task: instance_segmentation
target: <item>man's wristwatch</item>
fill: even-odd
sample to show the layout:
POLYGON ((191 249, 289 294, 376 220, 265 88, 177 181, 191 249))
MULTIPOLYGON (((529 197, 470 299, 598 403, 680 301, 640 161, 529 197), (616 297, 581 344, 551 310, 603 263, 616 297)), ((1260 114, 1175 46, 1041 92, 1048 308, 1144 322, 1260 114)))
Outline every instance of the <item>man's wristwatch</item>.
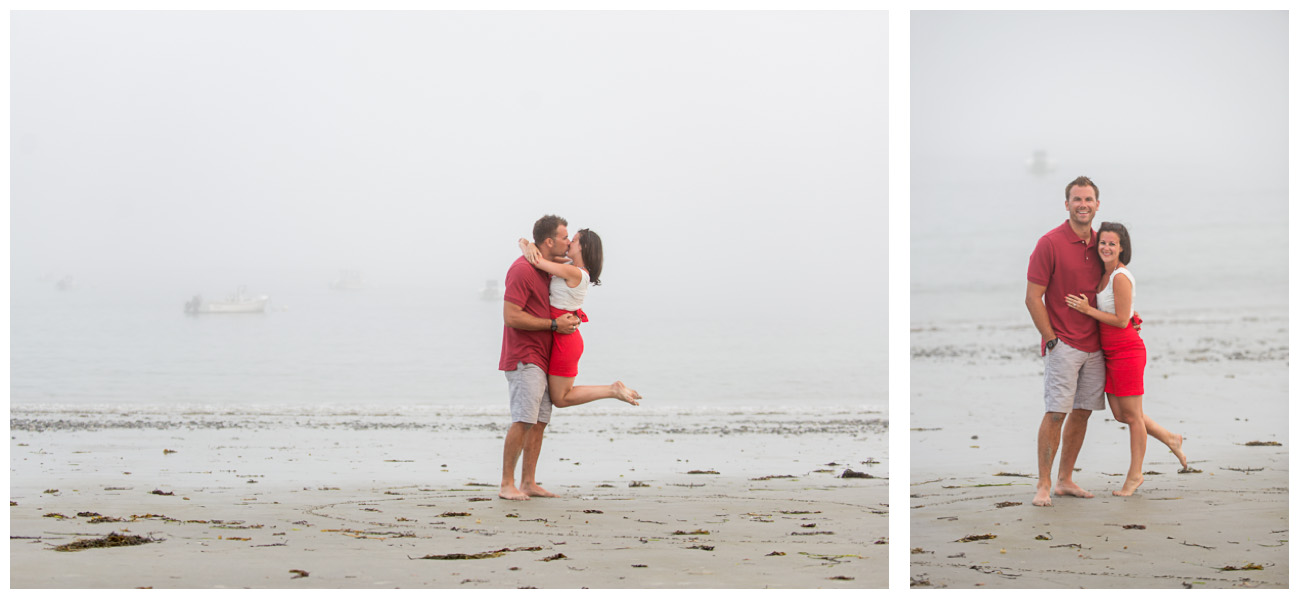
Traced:
POLYGON ((1048 351, 1052 351, 1059 340, 1059 338, 1054 338, 1046 342, 1046 347, 1048 351))
POLYGON ((550 328, 552 332, 556 332, 558 328, 557 321, 554 319, 552 319, 550 328))

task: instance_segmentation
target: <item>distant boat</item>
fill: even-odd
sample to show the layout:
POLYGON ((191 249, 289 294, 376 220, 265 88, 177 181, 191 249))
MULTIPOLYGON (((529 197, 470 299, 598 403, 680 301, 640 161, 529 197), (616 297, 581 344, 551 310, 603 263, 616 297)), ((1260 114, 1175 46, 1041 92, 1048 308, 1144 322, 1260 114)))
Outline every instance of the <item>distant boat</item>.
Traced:
POLYGON ((1055 171, 1056 165, 1056 161, 1048 157, 1046 150, 1035 150, 1030 158, 1026 158, 1026 166, 1030 173, 1037 175, 1044 175, 1055 171))
POLYGON ((253 297, 246 294, 245 286, 240 286, 235 294, 223 301, 213 302, 205 302, 198 294, 185 304, 185 312, 191 314, 229 314, 252 313, 264 313, 269 302, 269 296, 264 295, 253 297))
POLYGON ((56 284, 56 288, 61 291, 68 291, 73 289, 76 285, 75 279, 70 275, 68 275, 59 280, 56 284))
POLYGON ((500 288, 497 280, 487 280, 483 289, 481 290, 480 295, 481 299, 485 301, 493 301, 503 299, 503 292, 500 288))
POLYGON ((348 291, 353 290, 359 290, 363 288, 362 278, 360 272, 356 270, 343 270, 335 281, 330 283, 330 288, 336 290, 348 291))

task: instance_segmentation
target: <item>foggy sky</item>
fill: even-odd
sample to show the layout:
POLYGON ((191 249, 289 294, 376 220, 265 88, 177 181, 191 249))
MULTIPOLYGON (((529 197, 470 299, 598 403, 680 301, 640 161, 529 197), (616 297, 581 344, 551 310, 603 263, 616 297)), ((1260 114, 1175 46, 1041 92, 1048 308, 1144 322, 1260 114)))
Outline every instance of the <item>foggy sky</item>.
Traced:
POLYGON ((501 278, 536 217, 553 212, 602 234, 607 249, 606 281, 650 294, 668 277, 717 288, 804 298, 789 285, 831 281, 836 301, 859 295, 867 279, 885 280, 887 140, 885 22, 884 13, 274 12, 17 12, 12 16, 12 269, 14 281, 74 273, 81 280, 179 278, 221 293, 237 273, 296 270, 331 278, 341 268, 362 269, 370 280, 462 281, 477 290, 485 279, 501 278), (840 261, 865 249, 877 257, 848 278, 840 261))
MULTIPOLYGON (((911 19, 912 285, 914 308, 918 292, 938 294, 925 306, 958 315, 963 304, 947 293, 976 288, 1007 291, 998 309, 1022 319, 1026 264, 1036 238, 1066 220, 1064 186, 1078 175, 1090 176, 1101 190, 1097 221, 1123 221, 1132 233, 1139 275, 1150 284, 1143 297, 1158 301, 1195 303, 1209 287, 1221 293, 1238 293, 1233 305, 1285 305, 1287 276, 1288 78, 1287 14, 1279 11, 1056 11, 920 12, 911 19), (1025 160, 1036 150, 1045 150, 1057 167, 1045 176, 1028 173, 1025 160), (1228 252, 1210 240, 1233 239, 1228 252), (1213 273, 1217 284, 1207 285, 1206 273, 1213 273), (1256 282, 1270 284, 1264 294, 1256 282)), ((935 316, 913 313, 914 320, 935 316)))

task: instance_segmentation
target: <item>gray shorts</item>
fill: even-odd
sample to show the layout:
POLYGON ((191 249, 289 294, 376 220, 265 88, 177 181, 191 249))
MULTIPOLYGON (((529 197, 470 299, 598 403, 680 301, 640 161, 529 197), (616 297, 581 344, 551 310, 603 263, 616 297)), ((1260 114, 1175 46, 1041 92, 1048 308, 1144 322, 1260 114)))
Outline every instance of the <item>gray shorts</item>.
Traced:
POLYGON ((542 368, 533 364, 518 363, 515 371, 505 371, 509 389, 512 422, 535 423, 549 423, 552 407, 548 387, 548 376, 542 368))
POLYGON ((1105 383, 1105 370, 1102 352, 1084 352, 1069 346, 1063 342, 1058 342, 1054 349, 1048 352, 1044 359, 1044 396, 1046 412, 1067 413, 1074 409, 1101 410, 1105 407, 1104 391, 1105 383))

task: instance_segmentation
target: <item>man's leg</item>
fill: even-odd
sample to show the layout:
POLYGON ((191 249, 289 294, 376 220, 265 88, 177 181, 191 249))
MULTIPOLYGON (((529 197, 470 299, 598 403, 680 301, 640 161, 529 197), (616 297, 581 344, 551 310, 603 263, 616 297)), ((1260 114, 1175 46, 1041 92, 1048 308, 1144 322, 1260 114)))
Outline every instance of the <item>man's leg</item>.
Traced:
MULTIPOLYGON (((520 456, 526 445, 525 441, 529 431, 535 428, 532 423, 513 422, 506 435, 503 457, 503 466, 499 497, 510 500, 526 500, 530 497, 514 485, 514 472, 520 456)), ((528 473, 527 462, 524 473, 528 473)))
POLYGON ((1033 501, 1033 506, 1051 506, 1051 471, 1060 441, 1062 426, 1065 419, 1065 413, 1053 412, 1047 412, 1043 417, 1038 434, 1038 457, 1039 477, 1036 494, 1033 501))
POLYGON ((520 490, 529 496, 556 497, 556 494, 550 492, 538 485, 535 479, 536 468, 541 451, 544 432, 547 423, 539 422, 530 429, 524 436, 523 453, 523 467, 520 490))
POLYGON ((505 372, 510 394, 512 424, 506 435, 503 462, 502 480, 499 497, 511 500, 529 500, 525 484, 533 480, 540 444, 541 434, 550 415, 550 402, 546 395, 546 376, 541 368, 531 364, 518 363, 515 370, 505 372), (515 467, 522 453, 524 460, 524 469, 519 488, 514 485, 515 467), (530 453, 530 444, 535 446, 530 453), (530 442, 535 437, 536 443, 530 442))
POLYGON ((1073 409, 1065 420, 1058 482, 1055 489, 1056 495, 1068 495, 1085 498, 1092 498, 1093 494, 1080 487, 1072 480, 1073 470, 1086 434, 1088 419, 1092 411, 1083 409, 1073 409))
POLYGON ((1076 390, 1072 400, 1073 407, 1066 420, 1063 433, 1060 468, 1054 493, 1058 495, 1069 495, 1084 498, 1092 498, 1093 494, 1077 485, 1073 480, 1074 467, 1081 450, 1086 435, 1088 420, 1093 410, 1105 410, 1105 375, 1104 358, 1102 352, 1077 353, 1082 359, 1075 372, 1077 379, 1076 390))

